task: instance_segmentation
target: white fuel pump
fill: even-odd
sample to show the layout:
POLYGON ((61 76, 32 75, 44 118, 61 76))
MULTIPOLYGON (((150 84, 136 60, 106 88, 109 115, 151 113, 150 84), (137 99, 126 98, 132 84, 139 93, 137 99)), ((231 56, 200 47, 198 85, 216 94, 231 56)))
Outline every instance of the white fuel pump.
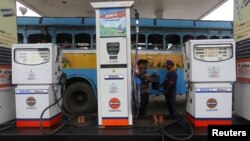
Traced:
MULTIPOLYGON (((16 121, 17 127, 40 127, 40 116, 43 110, 47 107, 55 102, 61 95, 61 89, 59 84, 59 80, 62 73, 61 65, 62 55, 58 47, 52 44, 48 43, 49 44, 14 44, 12 47, 12 83, 17 85, 15 89, 16 105, 16 121)), ((61 111, 58 106, 54 106, 46 111, 42 119, 42 127, 49 127, 61 120, 61 111)))
POLYGON ((184 58, 185 58, 185 75, 188 86, 187 103, 186 111, 188 120, 195 126, 222 125, 228 125, 232 123, 232 82, 236 81, 235 56, 235 44, 233 39, 214 39, 212 40, 191 40, 186 43, 184 58))
POLYGON ((95 8, 96 14, 96 36, 97 50, 97 73, 98 95, 98 124, 104 126, 121 126, 132 125, 131 98, 131 59, 130 26, 130 8, 135 2, 129 1, 117 2, 95 2, 90 4, 95 8))

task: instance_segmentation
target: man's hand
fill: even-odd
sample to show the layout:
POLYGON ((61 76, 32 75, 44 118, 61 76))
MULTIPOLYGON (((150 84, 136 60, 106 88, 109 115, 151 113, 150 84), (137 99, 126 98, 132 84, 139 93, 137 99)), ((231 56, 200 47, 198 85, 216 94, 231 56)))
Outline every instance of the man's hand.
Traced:
POLYGON ((168 93, 168 89, 166 89, 164 93, 164 94, 166 97, 168 93))

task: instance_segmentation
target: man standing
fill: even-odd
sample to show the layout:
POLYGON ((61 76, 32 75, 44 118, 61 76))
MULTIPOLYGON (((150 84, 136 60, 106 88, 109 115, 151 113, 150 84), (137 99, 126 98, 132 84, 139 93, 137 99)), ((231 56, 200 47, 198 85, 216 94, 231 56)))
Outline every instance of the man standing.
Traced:
POLYGON ((141 118, 145 117, 147 113, 147 109, 149 102, 149 84, 151 80, 150 79, 148 74, 147 73, 148 66, 149 64, 148 60, 144 59, 140 59, 137 63, 138 69, 138 73, 137 71, 136 75, 140 80, 141 81, 140 86, 140 103, 139 114, 139 118, 141 118))
POLYGON ((164 81, 165 97, 166 104, 170 114, 170 117, 176 117, 176 109, 175 105, 176 97, 176 89, 177 75, 176 70, 174 68, 174 62, 170 60, 167 60, 166 63, 166 67, 168 71, 168 72, 164 81))

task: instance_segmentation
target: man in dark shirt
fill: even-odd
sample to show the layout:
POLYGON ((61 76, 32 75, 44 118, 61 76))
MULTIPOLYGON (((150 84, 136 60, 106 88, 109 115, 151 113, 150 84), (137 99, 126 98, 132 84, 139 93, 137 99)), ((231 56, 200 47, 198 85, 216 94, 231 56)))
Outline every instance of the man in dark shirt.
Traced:
POLYGON ((176 109, 175 105, 176 95, 176 89, 177 75, 176 70, 174 68, 174 62, 170 60, 167 60, 166 63, 166 67, 168 71, 168 72, 164 81, 165 97, 166 104, 169 111, 171 117, 175 117, 176 115, 176 109))
POLYGON ((150 80, 149 76, 147 72, 149 62, 147 61, 149 60, 144 59, 140 59, 137 64, 138 68, 138 73, 136 75, 140 80, 141 81, 140 88, 140 105, 139 114, 139 118, 141 117, 145 117, 147 113, 147 109, 149 102, 149 86, 150 80))

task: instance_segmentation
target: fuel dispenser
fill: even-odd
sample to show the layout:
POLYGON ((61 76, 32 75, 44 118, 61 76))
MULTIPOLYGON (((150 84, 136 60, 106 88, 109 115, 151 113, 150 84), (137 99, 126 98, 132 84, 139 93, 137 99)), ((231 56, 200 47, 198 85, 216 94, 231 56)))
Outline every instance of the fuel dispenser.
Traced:
POLYGON ((131 52, 130 29, 130 8, 134 2, 132 1, 121 1, 117 2, 111 1, 113 2, 95 2, 90 4, 95 8, 96 14, 96 40, 97 46, 96 50, 97 58, 97 75, 98 97, 98 124, 102 126, 123 126, 132 125, 131 98, 131 52))
POLYGON ((235 62, 235 44, 233 39, 214 39, 212 40, 191 40, 186 43, 184 58, 185 58, 185 75, 188 86, 187 95, 187 105, 186 109, 187 113, 187 119, 195 126, 222 125, 230 125, 232 122, 232 82, 236 81, 235 62))
POLYGON ((49 127, 61 120, 61 111, 58 106, 54 106, 50 108, 45 112, 43 118, 41 115, 44 109, 57 101, 61 95, 61 88, 59 84, 59 80, 62 73, 61 65, 62 55, 58 47, 52 44, 48 43, 49 44, 14 44, 12 47, 12 83, 16 85, 15 91, 16 105, 16 123, 17 127, 49 127), (40 126, 40 119, 42 123, 40 126))

